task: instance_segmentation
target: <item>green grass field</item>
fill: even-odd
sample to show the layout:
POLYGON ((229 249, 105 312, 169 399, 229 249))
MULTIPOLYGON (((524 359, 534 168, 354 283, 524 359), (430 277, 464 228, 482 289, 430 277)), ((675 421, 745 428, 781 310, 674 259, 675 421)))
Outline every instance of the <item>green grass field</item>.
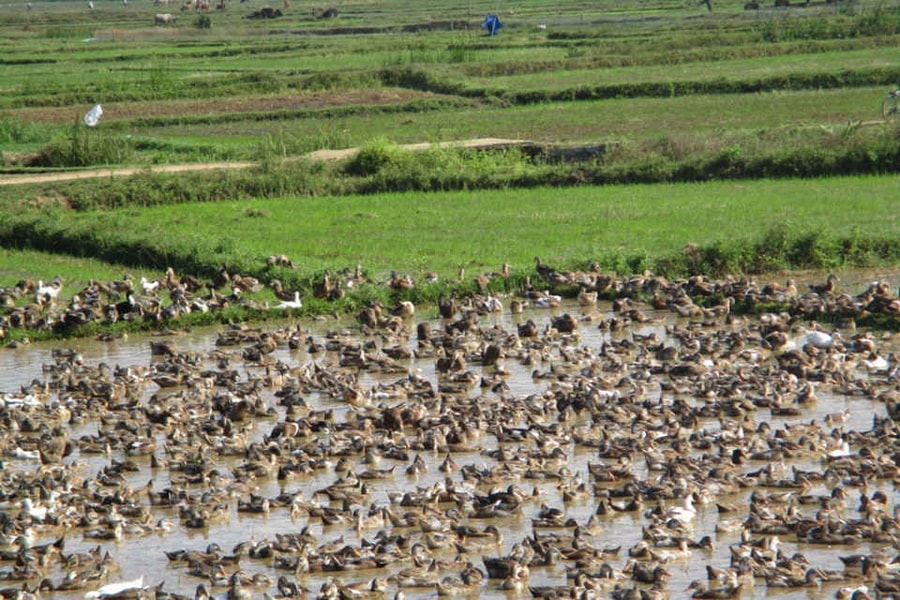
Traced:
MULTIPOLYGON (((740 254, 774 233, 788 238, 808 236, 819 244, 823 262, 814 266, 841 266, 834 244, 841 240, 895 239, 898 228, 897 176, 878 177, 598 187, 432 193, 378 194, 369 196, 295 198, 195 203, 124 210, 62 214, 55 210, 36 219, 26 211, 19 220, 35 238, 51 239, 77 256, 81 252, 131 258, 121 270, 161 272, 168 265, 193 265, 208 273, 224 262, 247 272, 264 273, 266 256, 280 252, 299 259, 295 279, 313 278, 327 269, 335 273, 361 263, 377 278, 385 279, 392 269, 419 275, 434 271, 444 278, 455 278, 459 265, 470 265, 474 272, 497 269, 505 261, 519 274, 530 272, 536 253, 554 264, 582 266, 594 259, 610 271, 657 267, 661 259, 676 257, 687 244, 716 249, 731 260, 754 260, 740 254)), ((61 274, 86 281, 94 263, 56 262, 45 275, 61 274)), ((8 281, 28 275, 32 265, 25 259, 10 262, 4 275, 8 281)), ((874 255, 860 259, 878 261, 874 255)))
POLYGON ((190 204, 140 209, 117 213, 82 213, 67 222, 76 233, 81 227, 101 229, 110 241, 117 236, 144 237, 174 246, 178 240, 214 240, 223 227, 230 233, 236 255, 262 258, 280 248, 289 255, 305 257, 314 270, 345 265, 333 262, 343 255, 371 258, 380 269, 435 270, 448 276, 458 264, 472 262, 486 266, 506 260, 521 267, 533 261, 534 247, 555 262, 585 261, 621 250, 653 256, 675 253, 687 242, 705 245, 724 240, 751 240, 761 236, 773 222, 848 235, 858 228, 873 236, 886 236, 899 230, 898 200, 893 195, 899 180, 896 176, 877 178, 851 178, 814 181, 762 181, 747 185, 743 182, 494 191, 490 193, 470 192, 389 194, 350 198, 329 197, 190 204), (855 215, 851 221, 840 219, 847 211, 855 215))

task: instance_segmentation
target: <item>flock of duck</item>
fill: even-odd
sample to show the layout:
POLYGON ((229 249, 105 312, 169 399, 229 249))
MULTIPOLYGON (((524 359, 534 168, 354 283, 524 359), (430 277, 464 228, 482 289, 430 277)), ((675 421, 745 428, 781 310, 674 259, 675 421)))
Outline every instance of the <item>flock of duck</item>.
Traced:
MULTIPOLYGON (((162 279, 136 281, 128 274, 121 280, 106 281, 94 280, 62 299, 63 279, 56 275, 49 283, 24 278, 12 286, 0 287, 0 341, 12 330, 52 330, 65 333, 87 324, 113 324, 120 321, 141 321, 164 327, 193 312, 206 313, 237 305, 258 311, 303 309, 302 292, 298 289, 288 289, 275 277, 264 283, 255 277, 230 272, 224 264, 208 282, 187 274, 178 277, 170 266, 162 279), (268 284, 278 303, 255 299, 268 284)), ((887 281, 876 281, 860 294, 839 293, 837 275, 829 275, 825 283, 810 285, 807 293, 800 293, 793 278, 783 285, 773 282, 761 286, 748 277, 715 281, 701 275, 672 281, 649 273, 620 280, 604 272, 592 261, 589 271, 558 270, 536 258, 535 270, 539 281, 535 287, 528 276, 522 298, 511 299, 509 309, 516 314, 526 307, 547 308, 558 307, 563 298, 552 291, 557 288, 578 290, 577 299, 581 306, 595 305, 599 298, 614 298, 619 306, 641 311, 637 304, 654 309, 668 309, 683 317, 700 318, 727 314, 737 302, 744 312, 753 312, 759 304, 772 304, 784 307, 793 319, 815 319, 825 315, 850 322, 861 316, 881 314, 893 317, 900 315, 900 300, 887 281), (698 298, 721 298, 722 304, 708 306, 698 298)), ((359 265, 335 278, 328 271, 312 285, 311 294, 320 299, 335 300, 364 285, 372 285, 359 265)), ((503 301, 489 292, 492 280, 503 279, 509 292, 510 265, 505 262, 499 272, 482 273, 474 278, 476 293, 466 296, 465 304, 481 313, 504 311, 503 301)), ((401 293, 416 286, 412 277, 393 271, 384 284, 401 293)), ((286 255, 271 255, 266 266, 293 269, 293 263, 286 255)), ((634 311, 624 309, 625 319, 615 321, 616 326, 626 324, 634 311)), ((428 273, 425 282, 437 281, 437 274, 428 273)), ((397 305, 399 314, 408 309, 408 302, 397 305)), ((459 284, 465 279, 464 268, 460 267, 459 284)), ((23 342, 11 342, 14 347, 23 342)))
MULTIPOLYGON (((0 592, 6 598, 69 597, 132 599, 368 599, 491 594, 543 598, 731 598, 784 589, 858 599, 900 597, 900 523, 892 486, 900 477, 900 369, 893 334, 852 329, 852 317, 869 311, 900 315, 900 301, 886 282, 875 282, 857 295, 840 292, 836 277, 799 292, 796 284, 758 286, 748 280, 665 279, 648 275, 618 281, 597 271, 562 273, 537 260, 535 274, 543 289, 571 285, 582 291, 574 301, 531 287, 511 298, 484 294, 441 302, 438 318, 425 318, 410 302, 364 308, 353 325, 317 334, 297 323, 271 329, 235 324, 217 333, 214 349, 181 349, 177 335, 151 337, 148 365, 90 364, 74 349, 53 349, 39 379, 0 395, 0 592), (735 302, 788 302, 792 311, 751 317, 733 314, 735 302), (154 584, 133 565, 164 561, 177 584, 154 584), (821 328, 810 317, 836 313, 848 320, 841 329, 821 328), (200 547, 174 547, 171 539, 193 540, 192 531, 212 539, 200 547), (706 570, 684 586, 671 583, 698 564, 706 570), (224 550, 220 541, 248 530, 254 531, 224 550), (596 303, 611 288, 617 299, 609 306, 596 303), (723 299, 719 305, 696 301, 701 296, 723 299), (838 397, 841 407, 819 406, 838 397), (597 346, 583 343, 600 333, 597 346)), ((187 285, 173 278, 141 293, 146 298, 187 285)))

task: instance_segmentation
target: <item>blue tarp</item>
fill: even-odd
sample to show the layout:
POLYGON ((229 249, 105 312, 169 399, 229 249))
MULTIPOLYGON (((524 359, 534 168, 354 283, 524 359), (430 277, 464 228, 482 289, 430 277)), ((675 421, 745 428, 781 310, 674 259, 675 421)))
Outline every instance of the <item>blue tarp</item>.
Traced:
POLYGON ((485 18, 481 25, 481 27, 488 30, 489 35, 494 36, 502 26, 499 18, 496 14, 490 13, 485 18))

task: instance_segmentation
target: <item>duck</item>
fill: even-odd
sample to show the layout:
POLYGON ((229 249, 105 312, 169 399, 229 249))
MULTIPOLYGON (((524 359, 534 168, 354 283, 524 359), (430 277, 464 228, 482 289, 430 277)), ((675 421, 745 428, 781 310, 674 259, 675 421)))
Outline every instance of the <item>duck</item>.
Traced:
POLYGON ((598 300, 598 291, 589 291, 585 288, 581 287, 579 292, 576 298, 578 304, 583 307, 592 306, 596 305, 598 300))
POLYGON ((829 294, 834 292, 839 281, 838 275, 832 273, 828 275, 824 283, 819 282, 809 283, 808 285, 808 289, 815 294, 821 295, 825 294, 829 294))
POLYGON ((437 563, 433 560, 426 565, 409 567, 402 569, 395 574, 389 577, 389 581, 395 582, 399 588, 422 587, 433 588, 438 579, 437 563))
POLYGON ((96 590, 85 593, 84 598, 87 600, 97 600, 103 598, 115 598, 122 599, 133 596, 129 595, 144 589, 144 577, 141 576, 133 580, 126 581, 115 583, 109 583, 101 587, 96 590))
POLYGON ((34 450, 26 450, 17 445, 9 451, 9 455, 14 458, 21 460, 32 461, 36 461, 40 460, 40 451, 36 449, 34 450))
POLYGON ((207 587, 204 583, 199 583, 195 589, 194 600, 211 600, 212 597, 207 587))
POLYGON ((124 536, 124 526, 122 521, 118 521, 112 528, 105 526, 85 530, 82 534, 84 538, 88 539, 111 540, 121 541, 124 536))
POLYGON ((820 329, 816 323, 812 328, 803 331, 803 346, 808 345, 821 350, 827 350, 833 347, 840 336, 838 332, 830 334, 820 329))
POLYGON ((452 455, 448 452, 445 458, 438 467, 438 470, 444 473, 453 473, 459 470, 459 465, 453 460, 452 455))
POLYGON ((407 475, 419 475, 427 473, 428 469, 427 463, 422 459, 421 455, 417 454, 416 455, 411 464, 404 470, 407 475))
POLYGON ((689 547, 689 541, 685 538, 679 538, 674 548, 667 547, 659 550, 651 549, 650 554, 651 557, 663 563, 668 563, 681 560, 682 561, 689 559, 692 555, 692 551, 689 547))
POLYGON ((502 557, 482 556, 482 561, 489 578, 505 580, 511 576, 519 565, 521 566, 519 559, 510 556, 502 557))
POLYGON ((520 314, 525 311, 523 309, 527 306, 527 302, 519 299, 512 299, 510 302, 510 312, 513 314, 520 314))
POLYGON ((860 361, 859 365, 871 374, 876 374, 887 373, 890 365, 888 359, 876 352, 870 352, 867 356, 867 358, 860 361))
POLYGON ((441 317, 445 319, 452 319, 460 309, 460 302, 454 297, 452 296, 447 298, 441 297, 438 302, 438 307, 441 317))
POLYGON ((157 293, 161 285, 159 280, 148 280, 146 277, 142 276, 140 282, 142 292, 146 295, 151 295, 157 293))
POLYGON ((35 522, 42 522, 46 520, 50 513, 50 507, 41 504, 37 504, 32 498, 25 497, 21 502, 21 508, 24 513, 35 522))
POLYGON ((392 315, 404 318, 409 318, 414 316, 416 311, 415 303, 407 300, 400 300, 394 308, 390 311, 392 315))
POLYGON ((277 580, 276 587, 281 598, 293 598, 305 596, 308 592, 305 588, 301 587, 296 580, 292 579, 282 574, 277 580))
POLYGON ((299 291, 295 291, 293 295, 293 300, 284 300, 275 306, 276 309, 285 310, 295 309, 299 309, 303 307, 303 304, 300 295, 299 291))
POLYGON ((697 511, 693 504, 694 500, 694 494, 689 494, 685 496, 683 506, 679 507, 671 507, 665 511, 664 515, 666 521, 673 519, 684 525, 689 525, 696 519, 697 511))
POLYGON ((558 273, 556 269, 550 265, 541 261, 540 257, 535 257, 535 269, 543 281, 551 285, 559 282, 564 283, 566 278, 562 276, 562 274, 558 273))
POLYGON ((413 278, 409 275, 404 276, 393 270, 390 275, 389 284, 390 287, 396 290, 408 290, 414 288, 415 284, 413 278))
POLYGON ((781 573, 775 572, 767 573, 765 577, 767 587, 778 588, 787 588, 816 587, 823 578, 816 568, 809 567, 806 571, 803 577, 796 577, 789 573, 781 573))
POLYGON ((470 595, 476 592, 481 582, 476 581, 469 583, 465 581, 460 577, 456 577, 448 576, 436 582, 435 587, 438 596, 449 596, 470 595))
POLYGON ((497 587, 499 590, 515 592, 521 592, 528 587, 529 573, 529 568, 517 562, 513 565, 510 573, 500 583, 497 587))
POLYGON ((503 536, 499 529, 493 525, 487 525, 482 532, 465 526, 455 527, 454 530, 458 538, 454 545, 460 554, 482 554, 489 549, 496 548, 502 544, 503 540, 503 536))
POLYGON ((39 280, 35 289, 35 302, 40 304, 48 300, 52 301, 58 298, 63 287, 62 280, 59 276, 56 276, 50 283, 45 285, 43 280, 39 280))
POLYGON ((268 268, 277 267, 290 269, 294 269, 295 267, 294 263, 290 260, 288 256, 284 254, 273 254, 268 256, 266 262, 268 268))
POLYGON ((530 298, 530 302, 533 307, 543 309, 560 307, 562 301, 562 296, 549 293, 551 292, 536 292, 530 298))
POLYGON ((668 581, 670 574, 669 570, 660 564, 638 562, 633 559, 629 561, 630 564, 623 569, 623 572, 630 572, 631 578, 634 582, 652 585, 668 581))
POLYGON ((479 312, 488 313, 498 313, 503 311, 503 304, 501 300, 495 296, 489 294, 488 296, 481 298, 478 303, 478 308, 479 312))
POLYGON ((285 289, 282 282, 278 279, 273 279, 269 282, 269 286, 273 289, 274 296, 279 300, 290 301, 295 299, 295 291, 285 289))
POLYGON ((253 593, 251 587, 254 578, 245 571, 239 569, 230 576, 228 582, 229 588, 226 594, 226 600, 253 600, 253 593))
POLYGON ((685 591, 693 591, 690 598, 708 600, 726 600, 739 597, 744 584, 741 582, 735 584, 731 583, 714 587, 707 587, 701 580, 694 580, 685 591))
POLYGON ((871 600, 872 597, 869 593, 869 587, 864 584, 857 585, 845 586, 838 589, 835 593, 835 598, 838 600, 871 600))
POLYGON ((386 578, 380 577, 375 577, 370 580, 356 583, 338 585, 338 597, 342 600, 383 600, 385 597, 388 583, 386 578))

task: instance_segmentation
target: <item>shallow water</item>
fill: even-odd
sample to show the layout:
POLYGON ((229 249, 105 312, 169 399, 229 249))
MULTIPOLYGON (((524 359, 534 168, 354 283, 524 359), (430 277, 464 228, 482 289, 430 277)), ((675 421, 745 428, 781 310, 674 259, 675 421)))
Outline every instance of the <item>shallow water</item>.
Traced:
MULTIPOLYGON (((183 567, 170 567, 163 552, 180 549, 203 550, 209 542, 217 542, 226 552, 241 541, 272 539, 275 533, 298 532, 307 524, 320 543, 341 539, 354 546, 361 543, 352 525, 324 526, 319 519, 292 518, 284 508, 263 516, 237 512, 235 500, 227 521, 198 531, 177 527, 171 532, 102 543, 118 561, 122 570, 109 576, 112 583, 142 576, 148 586, 165 581, 165 589, 191 595, 202 580, 185 573, 183 567)), ((738 541, 738 533, 714 533, 719 517, 714 502, 748 503, 749 490, 733 497, 719 497, 699 508, 693 538, 711 534, 717 546, 712 551, 694 550, 691 557, 673 559, 669 566, 672 575, 668 587, 672 598, 688 596, 687 586, 695 579, 706 580, 706 564, 722 567, 729 565, 729 545, 738 541)), ((521 516, 496 522, 503 535, 503 543, 484 553, 500 557, 532 532, 531 520, 543 504, 566 509, 567 516, 584 524, 597 507, 593 497, 564 504, 554 481, 522 480, 521 485, 527 492, 536 489, 540 495, 527 502, 521 516)), ((870 430, 874 415, 884 415, 885 407, 866 398, 837 395, 820 390, 817 403, 807 408, 799 418, 770 418, 760 409, 757 420, 769 420, 774 428, 794 423, 822 422, 828 414, 849 411, 844 430, 870 430)), ((78 351, 89 366, 103 362, 111 366, 149 365, 151 336, 133 336, 113 342, 74 340, 63 345, 78 351)), ((43 376, 41 365, 52 362, 51 351, 56 345, 36 344, 22 349, 0 351, 0 391, 10 392, 43 376)), ((422 454, 429 472, 414 477, 404 474, 405 464, 384 459, 380 467, 397 466, 392 478, 368 482, 372 503, 388 505, 392 493, 428 487, 446 478, 437 468, 446 455, 426 452, 422 454)), ((612 333, 598 328, 596 323, 612 314, 610 305, 600 305, 579 325, 580 345, 595 353, 611 340, 654 332, 663 338, 675 320, 670 313, 653 313, 659 322, 635 326, 623 332, 612 333)), ((620 570, 627 560, 626 550, 640 540, 645 518, 638 512, 602 517, 603 532, 590 540, 597 547, 622 546, 622 554, 609 562, 620 570)), ((841 569, 837 555, 872 552, 871 545, 820 547, 781 539, 784 553, 803 552, 814 564, 825 569, 841 569)), ((554 315, 582 313, 581 309, 568 301, 555 310, 530 310, 518 316, 507 312, 483 317, 478 323, 482 329, 495 325, 513 333, 519 323, 531 318, 543 329, 554 315)), ((303 480, 282 483, 273 480, 263 482, 253 493, 273 498, 283 490, 303 490, 307 497, 338 479, 334 472, 328 469, 303 480)), ((508 395, 520 397, 542 392, 549 381, 532 379, 532 368, 510 360, 502 362, 510 372, 508 395)), ((832 596, 840 585, 833 584, 789 591, 772 589, 759 580, 753 590, 744 588, 743 598, 781 597, 796 598, 832 596)), ((167 470, 151 470, 148 459, 137 458, 141 471, 128 477, 130 485, 137 490, 153 480, 155 490, 169 486, 167 470)), ((211 351, 219 329, 197 330, 175 338, 179 350, 211 351)), ((568 468, 589 483, 588 462, 598 462, 594 452, 574 444, 562 449, 569 455, 568 468)), ((565 565, 532 569, 530 585, 565 584, 565 565)), ((77 450, 66 462, 81 465, 92 476, 118 456, 80 455, 77 450)), ((302 350, 277 349, 273 356, 294 368, 322 358, 302 350)), ((354 323, 316 321, 305 325, 314 339, 320 339, 327 331, 354 328, 354 323)), ((244 559, 240 566, 252 573, 266 573, 274 580, 282 573, 271 568, 271 560, 244 559)), ((83 551, 97 545, 98 540, 84 539, 77 530, 66 537, 66 552, 83 551)), ((433 359, 409 361, 409 370, 438 383, 433 359)), ((459 464, 491 465, 493 460, 479 453, 456 453, 452 458, 459 464)), ((315 596, 321 584, 335 574, 329 573, 297 577, 315 596)), ((497 589, 497 580, 487 580, 476 596, 497 598, 517 595, 497 589)), ((889 482, 880 482, 867 493, 882 489, 892 505, 900 504, 900 492, 889 482)), ((331 407, 340 413, 347 406, 314 394, 307 398, 314 408, 331 407)), ((5 457, 4 469, 38 469, 36 462, 5 457)), ((343 583, 365 581, 376 575, 374 571, 340 573, 343 583)), ((363 374, 360 382, 367 387, 401 378, 397 375, 377 376, 363 374)), ((254 431, 257 441, 270 432, 275 420, 257 423, 254 431)), ((897 336, 879 339, 879 347, 885 352, 898 350, 897 336)), ((436 597, 433 589, 405 589, 408 598, 436 597)), ((785 466, 806 469, 823 469, 820 461, 803 460, 785 466)), ((497 448, 496 439, 484 433, 478 445, 486 449, 497 448)), ((649 477, 641 459, 635 458, 634 478, 649 477)), ((169 516, 177 524, 176 511, 156 508, 155 518, 169 516)), ((851 490, 848 513, 853 515, 859 490, 851 490)), ((430 320, 436 329, 442 322, 427 314, 417 316, 414 321, 430 320)), ((71 432, 75 437, 94 430, 91 423, 71 432)), ((53 594, 60 598, 83 597, 84 591, 53 594)), ((292 325, 296 322, 266 323, 265 330, 292 325)), ((455 551, 436 551, 436 557, 452 560, 455 551)), ((59 532, 47 531, 37 543, 56 538, 59 532)), ((709 431, 720 428, 717 420, 700 424, 709 431)), ((275 407, 273 389, 265 389, 265 399, 275 407)), ((764 466, 764 462, 746 465, 747 472, 764 466)), ((829 493, 824 486, 811 489, 809 493, 829 493)), ((371 539, 378 529, 363 531, 363 537, 371 539)), ((276 590, 257 588, 257 597, 276 590)), ((470 394, 474 397, 483 392, 475 385, 470 394)), ((164 440, 159 438, 159 455, 163 454, 164 440)), ((147 396, 159 389, 151 383, 147 396)), ((215 589, 216 596, 224 596, 224 589, 215 589)), ((474 522, 477 528, 489 523, 474 522)), ((472 557, 478 567, 481 559, 472 557)))

